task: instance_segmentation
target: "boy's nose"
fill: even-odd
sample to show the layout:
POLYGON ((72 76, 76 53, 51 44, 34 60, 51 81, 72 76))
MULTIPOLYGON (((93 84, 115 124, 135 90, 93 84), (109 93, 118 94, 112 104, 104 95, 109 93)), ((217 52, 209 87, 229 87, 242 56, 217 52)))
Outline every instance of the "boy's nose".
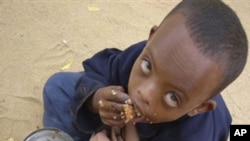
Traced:
POLYGON ((151 82, 152 83, 148 83, 140 86, 142 87, 138 88, 138 94, 140 95, 142 102, 148 106, 152 106, 154 103, 154 99, 156 99, 157 95, 158 92, 159 94, 159 89, 158 89, 156 84, 151 82))

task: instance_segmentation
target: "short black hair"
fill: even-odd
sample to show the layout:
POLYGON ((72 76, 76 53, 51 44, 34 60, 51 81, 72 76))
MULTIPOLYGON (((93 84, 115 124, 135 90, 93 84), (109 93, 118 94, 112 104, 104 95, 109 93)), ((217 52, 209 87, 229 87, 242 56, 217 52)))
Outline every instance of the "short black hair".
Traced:
POLYGON ((237 78, 241 73, 246 63, 248 51, 248 43, 247 39, 246 34, 239 19, 234 11, 228 6, 220 0, 183 0, 167 15, 165 19, 173 14, 180 13, 184 16, 185 20, 185 24, 192 39, 197 46, 201 53, 217 63, 223 72, 223 78, 221 84, 216 88, 215 93, 217 93, 221 91, 237 78))

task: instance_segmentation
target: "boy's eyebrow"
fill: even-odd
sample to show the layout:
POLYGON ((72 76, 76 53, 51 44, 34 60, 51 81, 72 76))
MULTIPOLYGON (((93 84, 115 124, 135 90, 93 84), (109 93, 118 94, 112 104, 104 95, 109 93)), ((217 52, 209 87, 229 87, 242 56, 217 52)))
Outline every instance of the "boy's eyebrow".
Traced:
MULTIPOLYGON (((167 84, 171 86, 169 87, 175 88, 173 89, 177 90, 178 93, 176 93, 182 97, 182 99, 184 99, 186 101, 189 99, 186 92, 184 88, 180 87, 181 86, 173 85, 173 84, 168 82, 167 84)), ((151 62, 152 69, 153 68, 157 68, 156 65, 158 63, 155 63, 155 59, 153 58, 155 58, 153 52, 151 48, 145 48, 146 52, 146 54, 147 52, 150 58, 151 62)))

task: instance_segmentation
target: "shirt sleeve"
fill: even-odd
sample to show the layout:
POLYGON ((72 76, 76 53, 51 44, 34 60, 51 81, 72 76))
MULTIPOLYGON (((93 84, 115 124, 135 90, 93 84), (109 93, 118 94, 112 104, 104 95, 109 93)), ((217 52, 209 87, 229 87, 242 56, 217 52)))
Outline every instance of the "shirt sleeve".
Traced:
POLYGON ((84 61, 83 62, 84 71, 82 76, 79 81, 76 87, 76 92, 77 94, 75 98, 72 103, 72 110, 76 127, 83 133, 92 133, 97 131, 104 126, 98 114, 92 113, 84 104, 88 98, 94 94, 96 90, 102 87, 113 85, 118 85, 122 86, 126 89, 130 73, 133 63, 140 53, 144 47, 146 43, 145 41, 137 43, 131 46, 127 49, 123 51, 114 48, 106 49, 96 54, 92 57, 84 61))

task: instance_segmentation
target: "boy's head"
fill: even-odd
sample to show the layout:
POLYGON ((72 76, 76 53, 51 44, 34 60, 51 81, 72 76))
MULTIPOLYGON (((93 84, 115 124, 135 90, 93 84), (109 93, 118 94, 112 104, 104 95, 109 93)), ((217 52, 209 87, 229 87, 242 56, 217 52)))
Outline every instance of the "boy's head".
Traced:
POLYGON ((135 105, 143 114, 148 120, 142 118, 143 122, 163 122, 175 120, 186 114, 190 116, 193 116, 206 111, 213 110, 216 106, 216 102, 210 99, 221 91, 239 76, 245 66, 247 55, 247 41, 245 33, 239 20, 234 12, 227 6, 219 0, 185 0, 175 7, 166 17, 162 22, 159 27, 155 26, 151 29, 148 41, 146 46, 141 54, 137 59, 133 66, 129 80, 129 94, 135 105))

